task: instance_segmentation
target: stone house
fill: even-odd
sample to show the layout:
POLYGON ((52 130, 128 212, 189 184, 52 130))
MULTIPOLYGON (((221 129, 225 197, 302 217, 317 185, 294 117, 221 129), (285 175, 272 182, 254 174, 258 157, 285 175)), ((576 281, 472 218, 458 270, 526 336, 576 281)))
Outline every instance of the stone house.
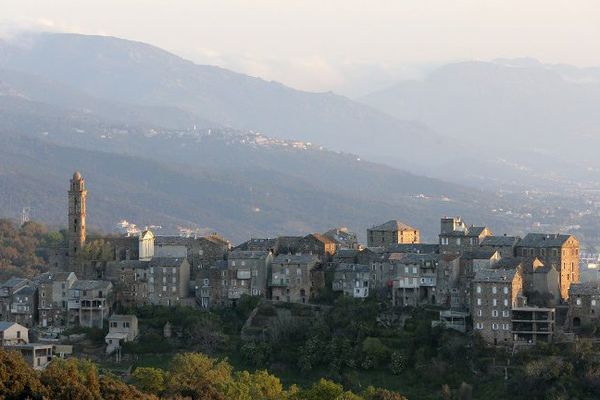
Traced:
POLYGON ((190 281, 190 265, 186 258, 155 257, 148 263, 148 299, 150 304, 171 306, 172 305, 181 304, 183 300, 189 297, 190 281))
MULTIPOLYGON (((393 261, 390 259, 391 255, 382 247, 368 247, 361 251, 356 258, 356 263, 368 265, 371 271, 371 283, 370 292, 382 290, 388 290, 391 288, 391 284, 393 277, 392 271, 393 267, 393 261)), ((397 257, 402 257, 404 254, 397 254, 397 257)))
POLYGON ((195 292, 196 298, 196 302, 203 308, 208 308, 218 306, 226 306, 228 303, 228 283, 230 279, 228 265, 228 261, 224 260, 220 260, 208 269, 203 269, 198 276, 196 283, 196 288, 195 292))
POLYGON ((466 308, 468 303, 465 298, 469 292, 466 287, 461 287, 460 282, 460 257, 456 254, 444 254, 439 255, 438 266, 436 272, 436 296, 437 304, 455 310, 462 310, 466 308))
POLYGON ((104 320, 110 315, 114 299, 113 294, 113 286, 111 282, 98 280, 76 280, 69 290, 69 298, 68 305, 70 321, 85 327, 102 329, 104 325, 104 320))
POLYGON ((109 319, 109 331, 105 337, 106 349, 106 353, 109 354, 120 348, 123 343, 133 341, 139 335, 138 324, 138 318, 134 315, 121 315, 113 314, 109 319))
POLYGON ((302 240, 305 238, 301 236, 278 236, 277 239, 277 249, 275 255, 296 254, 301 252, 301 248, 302 240))
POLYGON ((132 307, 149 304, 149 291, 148 287, 149 269, 150 261, 128 260, 108 263, 106 271, 106 279, 112 282, 114 286, 115 296, 115 301, 122 306, 127 307, 132 307))
POLYGON ((0 321, 0 343, 1 347, 18 344, 24 344, 29 343, 29 329, 15 322, 5 321, 0 321))
POLYGON ((228 257, 228 277, 229 279, 227 287, 228 299, 231 303, 235 304, 242 295, 257 296, 267 297, 267 283, 273 257, 272 253, 267 251, 242 251, 238 250, 230 253, 228 257))
POLYGON ((499 252, 502 258, 510 258, 516 256, 516 248, 521 239, 519 236, 510 236, 504 235, 502 236, 487 236, 482 239, 480 244, 480 248, 484 250, 495 250, 499 252))
POLYGON ((38 319, 38 312, 37 307, 38 291, 36 287, 31 284, 22 288, 13 294, 13 298, 10 311, 10 320, 18 323, 29 328, 33 328, 38 319))
POLYGON ((600 282, 585 282, 572 284, 569 291, 569 306, 568 319, 567 323, 570 328, 575 329, 594 323, 596 324, 600 323, 600 282))
POLYGON ((360 264, 340 264, 335 267, 332 283, 332 290, 341 292, 345 295, 356 298, 365 298, 369 296, 370 276, 370 269, 368 265, 360 264))
POLYGON ((321 257, 321 261, 328 261, 335 252, 336 250, 336 243, 332 240, 326 236, 322 235, 318 233, 313 233, 306 236, 300 240, 299 244, 299 248, 297 252, 307 254, 315 254, 321 257))
POLYGON ((492 236, 492 232, 486 227, 468 226, 462 221, 460 217, 445 217, 441 219, 441 227, 439 237, 440 253, 461 253, 466 250, 470 250, 475 247, 479 247, 482 241, 488 236, 492 236))
POLYGON ((272 271, 269 283, 272 299, 277 301, 296 302, 306 303, 316 295, 316 291, 320 288, 313 284, 315 281, 313 275, 314 271, 320 263, 319 258, 313 254, 307 254, 285 255, 276 256, 272 263, 272 271))
POLYGON ((341 249, 354 249, 358 250, 360 247, 357 237, 356 233, 352 232, 346 227, 337 227, 339 228, 334 228, 322 234, 324 236, 328 238, 334 242, 336 247, 336 251, 339 251, 341 249))
POLYGON ((337 264, 345 263, 348 264, 353 264, 357 263, 357 257, 361 250, 353 249, 342 248, 338 249, 332 258, 332 263, 337 264))
POLYGON ((419 230, 412 227, 398 220, 391 220, 383 224, 367 229, 367 247, 387 247, 396 244, 402 243, 409 244, 420 243, 420 235, 419 230))
POLYGON ((559 272, 560 294, 561 301, 567 301, 569 294, 569 288, 571 284, 580 282, 579 271, 579 241, 572 235, 535 233, 528 233, 520 242, 516 248, 516 255, 530 259, 538 258, 544 265, 555 268, 559 272))
POLYGON ((255 251, 266 251, 271 252, 276 255, 278 251, 278 238, 252 238, 232 249, 232 250, 255 251))
POLYGON ((486 343, 496 345, 512 345, 512 308, 524 305, 523 288, 523 272, 519 269, 485 269, 477 272, 473 281, 471 308, 474 329, 486 343))
POLYGON ((436 294, 437 276, 437 269, 439 261, 439 256, 432 254, 406 254, 395 262, 393 282, 392 303, 398 306, 418 306, 426 304, 437 304, 436 294))
POLYGON ((36 277, 36 281, 38 284, 38 305, 39 324, 42 327, 55 326, 64 326, 68 319, 68 311, 69 291, 77 279, 76 275, 72 272, 49 272, 36 277))
POLYGON ((0 286, 0 318, 4 320, 11 320, 11 308, 14 297, 13 297, 16 292, 27 286, 31 283, 29 280, 21 278, 13 277, 4 282, 0 286))

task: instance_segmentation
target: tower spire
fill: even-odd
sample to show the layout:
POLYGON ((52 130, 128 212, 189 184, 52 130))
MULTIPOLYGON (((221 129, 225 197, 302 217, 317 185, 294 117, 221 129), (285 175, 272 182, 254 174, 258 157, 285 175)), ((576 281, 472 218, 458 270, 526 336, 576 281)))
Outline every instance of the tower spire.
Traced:
POLYGON ((70 181, 70 188, 68 192, 68 199, 69 203, 68 210, 68 253, 71 270, 76 266, 76 260, 82 249, 85 243, 86 237, 86 200, 87 192, 85 189, 85 182, 79 171, 76 171, 70 181))

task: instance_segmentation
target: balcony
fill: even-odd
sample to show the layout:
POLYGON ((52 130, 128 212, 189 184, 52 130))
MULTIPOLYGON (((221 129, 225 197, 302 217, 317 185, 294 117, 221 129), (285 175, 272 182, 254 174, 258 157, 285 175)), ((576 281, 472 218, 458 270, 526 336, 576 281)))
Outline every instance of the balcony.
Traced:
POLYGON ((289 280, 287 279, 281 278, 283 279, 272 280, 269 285, 269 286, 274 287, 287 287, 289 282, 289 280))

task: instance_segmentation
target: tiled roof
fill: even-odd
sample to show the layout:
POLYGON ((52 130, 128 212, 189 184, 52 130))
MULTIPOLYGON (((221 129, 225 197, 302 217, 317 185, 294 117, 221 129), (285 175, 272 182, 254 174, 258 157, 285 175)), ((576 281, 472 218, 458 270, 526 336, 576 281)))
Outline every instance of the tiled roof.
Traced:
POLYGON ((488 236, 483 239, 479 245, 483 246, 497 247, 512 246, 516 245, 520 240, 520 237, 516 236, 488 236))
POLYGON ((19 325, 15 322, 4 321, 0 321, 0 331, 3 331, 9 328, 14 325, 19 325))
POLYGON ((304 239, 307 239, 311 237, 311 236, 318 240, 319 241, 325 244, 335 244, 335 242, 326 236, 323 235, 319 233, 314 233, 306 236, 304 239))
POLYGON ((22 283, 27 281, 27 279, 20 278, 16 277, 12 277, 2 284, 0 286, 4 287, 8 287, 11 288, 17 286, 22 283))
POLYGON ((286 255, 283 254, 276 257, 273 262, 275 264, 306 264, 317 263, 320 259, 315 255, 310 254, 306 254, 286 255))
POLYGON ((345 263, 341 263, 335 267, 335 272, 369 272, 370 270, 368 265, 361 264, 345 263))
POLYGON ((517 270, 513 269, 482 269, 477 271, 475 276, 474 281, 481 282, 512 282, 517 270))
POLYGON ((475 249, 477 250, 465 251, 463 252, 461 258, 468 260, 472 260, 475 259, 479 260, 483 260, 492 258, 497 252, 496 250, 475 249))
POLYGON ((237 260, 240 259, 262 259, 267 258, 270 252, 261 250, 257 251, 241 250, 235 250, 228 254, 228 258, 237 260))
POLYGON ((430 261, 435 261, 439 260, 439 255, 435 254, 419 254, 409 253, 403 257, 398 260, 398 263, 403 264, 418 264, 430 261))
POLYGON ((519 247, 559 247, 563 245, 572 235, 558 234, 530 233, 529 233, 523 238, 519 244, 519 247))
POLYGON ((184 257, 153 257, 149 262, 150 267, 179 267, 187 259, 184 257))
POLYGON ((412 230, 412 231, 416 230, 416 229, 398 220, 391 220, 383 224, 371 228, 368 230, 385 231, 392 232, 397 231, 412 230))
POLYGON ((112 284, 108 281, 98 280, 78 280, 74 282, 74 283, 71 289, 80 290, 106 289, 112 284))
POLYGON ((422 254, 433 253, 439 253, 439 244, 430 244, 420 243, 418 244, 393 244, 388 247, 388 251, 392 252, 405 253, 418 253, 422 254))

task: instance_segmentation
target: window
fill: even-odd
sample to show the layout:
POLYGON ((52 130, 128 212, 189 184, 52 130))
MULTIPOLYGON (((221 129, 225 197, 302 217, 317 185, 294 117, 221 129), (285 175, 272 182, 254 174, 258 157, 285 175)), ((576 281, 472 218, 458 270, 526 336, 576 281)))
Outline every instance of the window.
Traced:
POLYGON ((206 286, 210 285, 209 284, 209 279, 205 279, 207 278, 203 279, 203 284, 206 286))
POLYGON ((503 317, 509 317, 509 311, 507 310, 503 310, 503 314, 502 312, 503 317))
POLYGON ((299 268, 297 268, 296 273, 298 276, 302 275, 302 270, 299 268))
POLYGON ((236 266, 235 260, 234 259, 231 263, 232 266, 236 266))
POLYGON ((577 298, 576 300, 576 304, 577 306, 581 306, 582 303, 580 298, 577 298))
POLYGON ((494 298, 492 302, 493 304, 493 306, 497 306, 497 299, 494 298))
POLYGON ((172 286, 172 292, 175 293, 177 289, 176 286, 172 286))
POLYGON ((498 325, 497 323, 493 323, 492 326, 492 330, 498 330, 498 325))
POLYGON ((492 310, 492 316, 494 317, 498 317, 498 311, 496 310, 492 310))
POLYGON ((503 304, 504 302, 504 306, 508 306, 508 299, 504 299, 503 304))
POLYGON ((477 310, 477 315, 480 316, 482 316, 482 310, 480 309, 477 310))
POLYGON ((241 261, 241 266, 245 266, 246 264, 244 260, 241 261))
POLYGON ((594 306, 596 306, 596 300, 594 299, 591 300, 591 305, 594 306))
POLYGON ((417 267, 413 267, 412 269, 412 273, 415 274, 417 274, 417 267))
POLYGON ((477 323, 476 325, 476 329, 481 330, 483 329, 483 323, 477 323))
POLYGON ((130 323, 128 322, 124 322, 123 325, 125 328, 129 328, 130 327, 130 323))
POLYGON ((481 305, 482 303, 482 302, 481 298, 477 298, 477 305, 481 305))
POLYGON ((498 287, 494 286, 492 288, 492 293, 495 294, 497 293, 497 288, 498 287))
POLYGON ((167 288, 166 286, 162 286, 162 291, 165 292, 166 292, 167 288))
POLYGON ((504 287, 503 290, 504 294, 508 294, 509 290, 508 287, 504 287))
POLYGON ((478 285, 476 288, 476 292, 479 293, 481 293, 481 286, 478 285))
POLYGON ((508 331, 510 329, 510 325, 508 324, 502 324, 502 329, 506 331, 508 331))
POLYGON ((174 267, 172 269, 172 274, 176 274, 177 273, 177 269, 178 268, 174 267))

